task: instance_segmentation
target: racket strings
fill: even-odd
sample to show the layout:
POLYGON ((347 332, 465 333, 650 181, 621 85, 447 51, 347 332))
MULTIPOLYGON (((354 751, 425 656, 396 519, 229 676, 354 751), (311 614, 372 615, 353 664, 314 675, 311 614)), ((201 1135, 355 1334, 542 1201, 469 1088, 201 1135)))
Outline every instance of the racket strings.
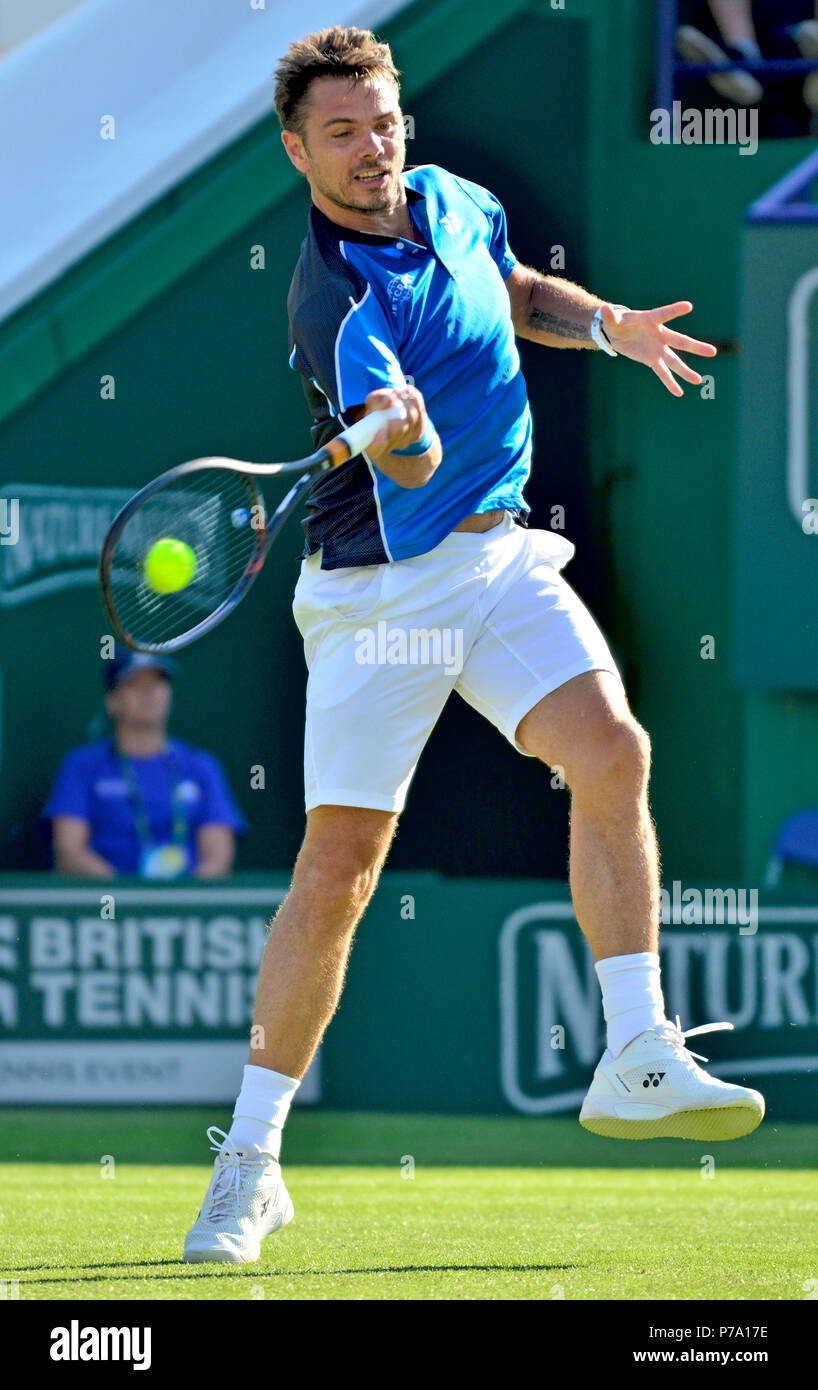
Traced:
POLYGON ((123 525, 108 564, 107 593, 122 629, 138 643, 148 646, 172 642, 212 614, 230 598, 263 544, 267 519, 262 496, 253 479, 230 470, 202 469, 172 480, 144 502, 123 525), (193 576, 182 588, 170 593, 158 592, 146 579, 145 560, 153 545, 162 540, 177 540, 190 548, 196 561, 193 576))

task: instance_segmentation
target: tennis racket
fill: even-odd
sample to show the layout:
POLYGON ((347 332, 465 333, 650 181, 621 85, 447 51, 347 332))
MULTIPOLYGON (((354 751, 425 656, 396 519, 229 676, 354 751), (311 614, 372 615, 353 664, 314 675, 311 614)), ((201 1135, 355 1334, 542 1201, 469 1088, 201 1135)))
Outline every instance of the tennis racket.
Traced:
POLYGON ((99 563, 99 579, 104 607, 116 637, 133 650, 149 653, 169 652, 188 645, 221 623, 236 607, 259 574, 273 541, 318 474, 341 465, 371 445, 380 429, 394 419, 406 419, 402 404, 370 413, 307 458, 285 463, 254 463, 219 457, 197 458, 166 471, 134 495, 115 517, 102 544, 99 563), (172 542, 186 560, 176 588, 172 572, 159 589, 146 558, 162 543, 172 542), (295 474, 301 474, 270 517, 256 479, 295 474))

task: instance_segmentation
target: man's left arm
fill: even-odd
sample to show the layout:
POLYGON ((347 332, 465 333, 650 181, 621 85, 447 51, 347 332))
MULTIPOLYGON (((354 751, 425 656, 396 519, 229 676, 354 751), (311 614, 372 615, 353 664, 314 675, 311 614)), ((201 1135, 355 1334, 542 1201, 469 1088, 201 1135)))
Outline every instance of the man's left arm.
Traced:
POLYGON ((581 287, 565 279, 541 275, 532 268, 517 263, 505 283, 510 297, 512 320, 517 336, 546 346, 598 349, 600 345, 592 333, 592 323, 599 310, 600 316, 599 328, 613 352, 650 367, 674 397, 684 395, 676 376, 693 385, 701 384, 702 376, 677 355, 679 351, 712 358, 717 352, 715 345, 695 339, 668 327, 668 321, 691 311, 694 305, 689 301, 680 301, 651 310, 633 310, 601 300, 581 287))

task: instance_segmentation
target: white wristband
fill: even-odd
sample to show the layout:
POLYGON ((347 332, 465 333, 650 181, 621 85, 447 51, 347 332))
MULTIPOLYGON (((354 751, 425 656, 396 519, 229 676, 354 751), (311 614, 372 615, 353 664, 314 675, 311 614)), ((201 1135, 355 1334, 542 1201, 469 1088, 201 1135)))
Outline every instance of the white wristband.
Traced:
POLYGON ((602 309, 601 307, 596 310, 591 322, 590 329, 592 338, 598 347, 609 356, 615 357, 619 355, 612 346, 605 332, 602 321, 602 309))

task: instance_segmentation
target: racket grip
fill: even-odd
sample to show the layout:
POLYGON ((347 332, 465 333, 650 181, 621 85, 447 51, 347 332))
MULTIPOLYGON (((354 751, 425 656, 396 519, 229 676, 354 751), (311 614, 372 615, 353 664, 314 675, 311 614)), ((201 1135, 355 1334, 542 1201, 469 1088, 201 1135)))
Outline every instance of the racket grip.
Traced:
POLYGON ((336 436, 332 443, 345 445, 350 457, 363 451, 371 445, 380 430, 392 420, 407 418, 403 405, 397 405, 385 410, 378 410, 371 412, 336 436))

